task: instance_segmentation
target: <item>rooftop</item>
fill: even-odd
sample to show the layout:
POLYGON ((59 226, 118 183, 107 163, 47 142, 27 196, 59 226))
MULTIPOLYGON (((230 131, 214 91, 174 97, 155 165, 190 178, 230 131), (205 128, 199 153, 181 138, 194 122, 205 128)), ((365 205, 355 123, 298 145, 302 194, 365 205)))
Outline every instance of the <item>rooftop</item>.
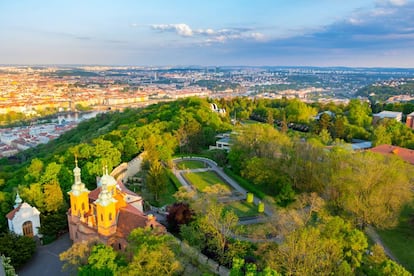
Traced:
POLYGON ((379 153, 385 155, 396 155, 403 159, 405 161, 409 163, 414 165, 414 150, 409 149, 390 145, 384 144, 370 149, 370 151, 377 153, 379 153))

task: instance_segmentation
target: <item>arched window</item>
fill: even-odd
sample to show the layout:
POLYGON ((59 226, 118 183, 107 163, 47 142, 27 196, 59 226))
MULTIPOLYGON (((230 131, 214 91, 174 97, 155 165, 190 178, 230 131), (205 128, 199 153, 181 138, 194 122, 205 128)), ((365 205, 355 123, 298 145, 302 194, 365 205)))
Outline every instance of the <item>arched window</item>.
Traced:
POLYGON ((74 206, 74 211, 76 211, 77 207, 75 203, 74 206))
POLYGON ((118 243, 118 247, 120 251, 122 248, 121 243, 118 243))
POLYGON ((103 214, 101 214, 101 221, 105 220, 104 219, 103 214))
POLYGON ((33 226, 31 221, 27 221, 23 223, 22 228, 24 236, 34 237, 33 236, 33 226))
POLYGON ((85 204, 86 203, 82 202, 82 210, 85 210, 85 204))
POLYGON ((109 213, 109 220, 112 221, 112 213, 109 213))

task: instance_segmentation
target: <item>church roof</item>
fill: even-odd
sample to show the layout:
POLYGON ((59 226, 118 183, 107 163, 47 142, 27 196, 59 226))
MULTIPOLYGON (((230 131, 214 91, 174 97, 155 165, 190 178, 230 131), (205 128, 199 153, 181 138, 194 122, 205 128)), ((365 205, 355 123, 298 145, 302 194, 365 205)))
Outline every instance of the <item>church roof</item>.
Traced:
POLYGON ((89 199, 93 201, 96 201, 98 198, 101 191, 101 187, 99 187, 93 190, 89 193, 89 199))
POLYGON ((24 202, 20 204, 16 207, 16 208, 9 212, 6 216, 9 220, 13 220, 16 215, 20 210, 25 209, 30 209, 31 212, 36 214, 40 214, 40 213, 37 209, 37 208, 30 206, 28 203, 24 202))
POLYGON ((19 204, 16 208, 9 212, 6 216, 9 220, 13 220, 13 219, 15 215, 20 209, 22 205, 23 204, 19 204))
POLYGON ((142 213, 140 211, 129 205, 125 207, 120 209, 119 211, 119 215, 117 223, 117 233, 119 236, 126 237, 130 234, 130 232, 136 228, 143 228, 147 226, 147 224, 148 218, 142 213))

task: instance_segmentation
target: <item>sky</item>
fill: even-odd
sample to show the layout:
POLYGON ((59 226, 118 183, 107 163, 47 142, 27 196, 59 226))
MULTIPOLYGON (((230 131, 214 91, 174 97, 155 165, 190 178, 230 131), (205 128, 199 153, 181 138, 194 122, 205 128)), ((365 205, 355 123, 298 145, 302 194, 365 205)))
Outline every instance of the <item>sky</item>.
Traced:
POLYGON ((368 67, 403 67, 414 68, 414 0, 198 0, 153 0, 149 1, 105 0, 0 0, 0 64, 77 64, 155 66, 185 66, 189 65, 212 66, 331 66, 368 67))

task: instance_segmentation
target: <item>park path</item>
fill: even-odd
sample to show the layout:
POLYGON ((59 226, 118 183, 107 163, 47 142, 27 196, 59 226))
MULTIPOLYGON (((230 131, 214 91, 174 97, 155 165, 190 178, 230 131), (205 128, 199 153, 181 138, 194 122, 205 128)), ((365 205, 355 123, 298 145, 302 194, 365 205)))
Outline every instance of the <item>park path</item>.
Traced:
POLYGON ((400 263, 393 253, 391 251, 382 241, 380 237, 373 227, 369 225, 365 228, 365 232, 374 242, 378 244, 383 248, 386 255, 392 260, 398 263, 400 263))
MULTIPOLYGON (((182 175, 182 173, 187 172, 200 172, 209 170, 215 172, 239 193, 245 198, 247 193, 247 191, 243 188, 235 181, 226 174, 221 167, 218 166, 216 162, 207 158, 201 157, 183 157, 179 158, 172 159, 176 163, 182 161, 200 161, 205 163, 209 168, 195 169, 190 169, 180 170, 174 169, 173 172, 177 178, 181 183, 188 191, 193 190, 193 187, 186 181, 182 175)), ((240 224, 247 224, 262 223, 264 218, 253 218, 250 220, 245 220, 240 224)), ((265 203, 265 209, 264 213, 269 217, 273 217, 273 212, 265 203)), ((261 200, 254 195, 254 202, 257 206, 261 200)))

